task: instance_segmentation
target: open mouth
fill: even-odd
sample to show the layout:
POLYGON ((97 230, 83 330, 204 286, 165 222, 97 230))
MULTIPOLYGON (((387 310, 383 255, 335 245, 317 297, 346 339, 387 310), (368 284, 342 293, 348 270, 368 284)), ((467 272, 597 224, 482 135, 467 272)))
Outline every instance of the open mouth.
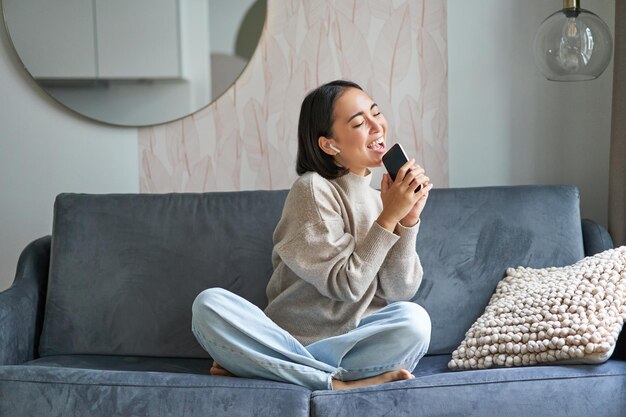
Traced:
POLYGON ((384 137, 382 137, 372 142, 367 146, 369 150, 378 151, 384 151, 385 148, 384 137))

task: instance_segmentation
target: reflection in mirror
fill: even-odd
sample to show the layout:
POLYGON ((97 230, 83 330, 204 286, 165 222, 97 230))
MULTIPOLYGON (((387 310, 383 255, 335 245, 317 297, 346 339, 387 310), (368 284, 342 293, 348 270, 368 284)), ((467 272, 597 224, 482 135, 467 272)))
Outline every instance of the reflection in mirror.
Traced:
POLYGON ((246 66, 258 44, 266 14, 266 0, 12 0, 2 0, 5 23, 14 47, 27 70, 46 92, 71 109, 88 117, 111 124, 129 126, 143 126, 164 123, 186 116, 208 105, 231 86, 246 66))

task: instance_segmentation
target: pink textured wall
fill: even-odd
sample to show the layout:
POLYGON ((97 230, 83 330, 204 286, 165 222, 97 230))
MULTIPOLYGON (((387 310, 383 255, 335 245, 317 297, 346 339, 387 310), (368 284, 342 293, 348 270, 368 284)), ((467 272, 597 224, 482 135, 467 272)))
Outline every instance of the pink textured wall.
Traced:
POLYGON ((381 108, 389 122, 388 143, 401 142, 405 148, 426 170, 433 183, 440 188, 448 185, 447 47, 446 0, 316 0, 269 0, 267 19, 259 45, 251 61, 235 84, 219 99, 207 107, 181 120, 167 124, 139 129, 140 192, 187 192, 289 188, 296 178, 297 122, 301 102, 308 91, 325 82, 340 78, 352 80, 362 85, 381 108))

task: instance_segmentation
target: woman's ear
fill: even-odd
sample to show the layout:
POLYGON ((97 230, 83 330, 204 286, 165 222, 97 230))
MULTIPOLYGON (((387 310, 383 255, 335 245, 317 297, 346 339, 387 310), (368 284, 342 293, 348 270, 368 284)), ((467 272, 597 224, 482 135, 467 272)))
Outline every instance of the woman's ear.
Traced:
POLYGON ((340 149, 335 146, 332 142, 332 139, 328 138, 324 136, 320 136, 318 139, 318 144, 321 149, 327 154, 333 156, 340 153, 340 149))

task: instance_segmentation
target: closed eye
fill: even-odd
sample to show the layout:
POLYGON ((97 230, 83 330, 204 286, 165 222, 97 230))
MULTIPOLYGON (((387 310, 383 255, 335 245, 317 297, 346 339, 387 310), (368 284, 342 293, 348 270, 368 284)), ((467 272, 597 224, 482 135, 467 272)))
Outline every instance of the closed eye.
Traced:
MULTIPOLYGON (((358 128, 364 125, 366 121, 367 120, 363 120, 362 122, 358 124, 353 126, 353 128, 358 128)), ((382 115, 382 112, 378 111, 377 113, 373 114, 374 117, 378 117, 378 116, 382 115)), ((371 106, 370 110, 373 110, 376 106, 376 108, 378 107, 376 103, 375 103, 371 106)), ((362 115, 362 113, 352 116, 355 117, 359 115, 362 115)))
MULTIPOLYGON (((358 128, 364 125, 365 123, 365 119, 364 121, 352 127, 354 128, 358 128)), ((372 115, 375 117, 381 116, 382 112, 378 112, 378 113, 372 115)))

